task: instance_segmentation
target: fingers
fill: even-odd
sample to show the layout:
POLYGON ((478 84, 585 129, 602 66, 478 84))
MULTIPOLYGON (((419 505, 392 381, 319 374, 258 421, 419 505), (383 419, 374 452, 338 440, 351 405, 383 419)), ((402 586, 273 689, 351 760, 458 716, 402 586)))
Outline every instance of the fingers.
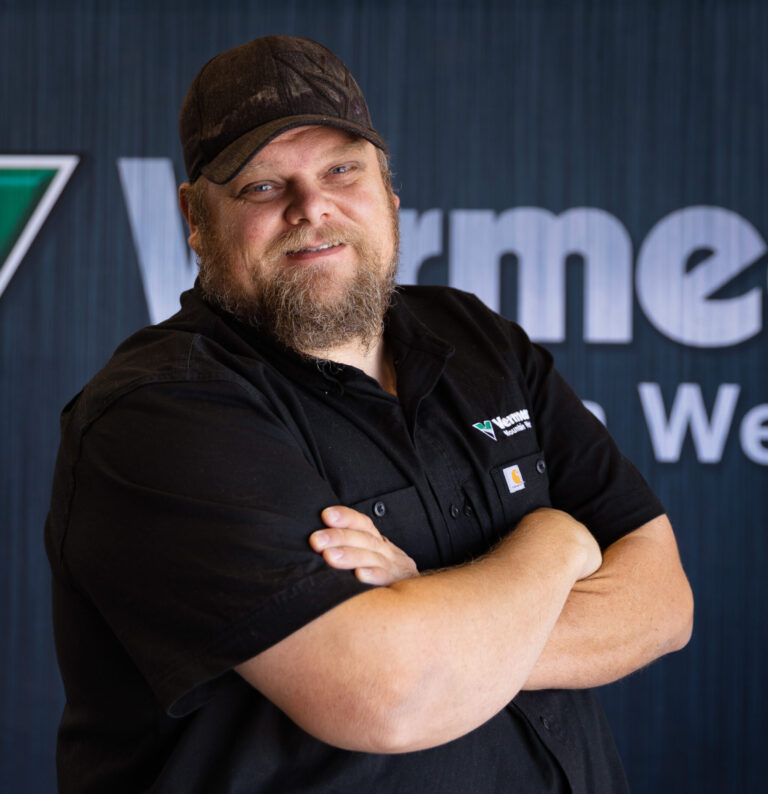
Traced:
POLYGON ((396 579, 387 568, 377 567, 369 568, 355 568, 355 575, 358 580, 367 584, 379 586, 386 586, 403 578, 410 578, 402 576, 396 579))
POLYGON ((322 552, 326 550, 347 546, 378 551, 385 542, 383 538, 377 531, 375 535, 373 533, 354 529, 326 528, 314 532, 310 537, 310 544, 315 551, 322 552))
POLYGON ((365 569, 385 568, 392 566, 392 555, 385 540, 377 533, 351 529, 327 529, 314 532, 310 538, 310 544, 314 550, 320 552, 328 565, 335 568, 349 570, 360 569, 360 580, 369 581, 372 575, 371 571, 365 569))
POLYGON ((323 550, 322 555, 328 566, 343 570, 354 570, 358 579, 367 583, 376 584, 389 584, 397 578, 395 571, 396 563, 385 556, 372 551, 351 547, 339 547, 323 550))
POLYGON ((379 537, 379 533, 372 521, 368 516, 353 509, 343 506, 332 506, 322 511, 321 518, 327 527, 349 528, 369 532, 379 537))
POLYGON ((378 550, 383 542, 383 538, 369 517, 353 509, 342 506, 333 506, 322 511, 321 517, 326 525, 326 529, 317 531, 310 536, 310 544, 315 551, 322 552, 323 550, 349 546, 361 549, 378 550))
POLYGON ((387 585, 400 580, 418 575, 418 571, 412 559, 399 548, 381 535, 369 517, 350 508, 335 506, 322 511, 321 517, 327 527, 312 533, 309 540, 311 547, 321 554, 329 566, 344 570, 353 570, 360 581, 377 585, 387 585))

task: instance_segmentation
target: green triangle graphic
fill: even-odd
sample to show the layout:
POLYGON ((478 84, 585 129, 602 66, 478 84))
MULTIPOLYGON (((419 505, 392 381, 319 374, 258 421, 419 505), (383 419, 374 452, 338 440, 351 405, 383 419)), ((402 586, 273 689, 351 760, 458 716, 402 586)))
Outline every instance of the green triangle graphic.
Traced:
POLYGON ((21 263, 77 165, 79 161, 78 155, 34 155, 0 154, 0 291, 1 295, 21 263))
POLYGON ((45 168, 0 168, 0 263, 5 260, 21 234, 57 172, 57 169, 45 168))

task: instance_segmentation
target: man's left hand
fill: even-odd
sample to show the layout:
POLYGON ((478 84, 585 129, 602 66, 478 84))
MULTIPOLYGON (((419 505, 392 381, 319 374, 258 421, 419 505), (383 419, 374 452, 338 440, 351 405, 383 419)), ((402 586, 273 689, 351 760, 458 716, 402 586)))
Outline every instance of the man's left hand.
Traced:
POLYGON ((418 576, 418 570, 415 563, 407 554, 381 534, 368 516, 345 506, 334 506, 325 509, 320 515, 326 527, 311 534, 309 541, 312 549, 321 554, 328 565, 338 569, 353 570, 359 580, 368 584, 386 586, 398 581, 418 576))

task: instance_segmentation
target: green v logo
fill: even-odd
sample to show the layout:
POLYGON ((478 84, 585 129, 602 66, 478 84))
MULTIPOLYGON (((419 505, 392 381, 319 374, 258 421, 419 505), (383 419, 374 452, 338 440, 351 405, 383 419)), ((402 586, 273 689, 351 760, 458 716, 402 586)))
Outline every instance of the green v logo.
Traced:
POLYGON ((472 426, 477 429, 490 438, 495 441, 497 440, 496 437, 491 420, 485 420, 485 421, 474 423, 472 426))
POLYGON ((79 161, 76 155, 0 155, 0 296, 23 259, 79 161))

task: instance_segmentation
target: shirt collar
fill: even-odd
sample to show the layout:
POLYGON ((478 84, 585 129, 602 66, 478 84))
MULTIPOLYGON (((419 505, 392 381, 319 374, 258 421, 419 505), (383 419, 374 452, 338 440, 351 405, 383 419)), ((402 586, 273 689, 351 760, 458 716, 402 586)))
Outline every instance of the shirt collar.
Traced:
MULTIPOLYGON (((447 360, 454 354, 454 348, 431 330, 413 313, 404 294, 397 290, 385 317, 385 338, 390 347, 398 374, 398 392, 407 382, 408 390, 419 394, 419 399, 431 390, 443 371, 447 360)), ((263 329, 241 322, 230 313, 205 300, 197 280, 194 289, 182 295, 182 302, 199 302, 219 317, 225 325, 274 366, 293 380, 324 391, 332 390, 341 393, 356 380, 372 380, 356 367, 328 360, 306 357, 285 346, 263 329)))

